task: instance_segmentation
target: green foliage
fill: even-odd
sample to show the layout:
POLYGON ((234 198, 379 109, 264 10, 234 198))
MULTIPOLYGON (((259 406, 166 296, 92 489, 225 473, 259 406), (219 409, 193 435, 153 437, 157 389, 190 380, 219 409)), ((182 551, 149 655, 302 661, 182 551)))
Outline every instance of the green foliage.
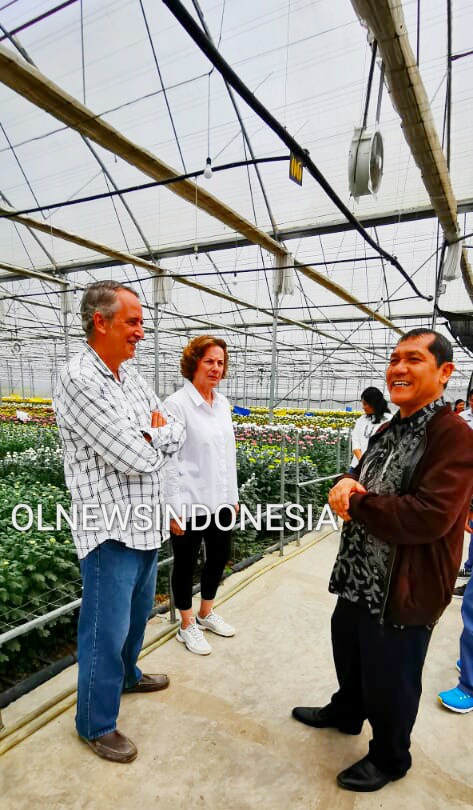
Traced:
MULTIPOLYGON (((47 525, 56 520, 56 504, 61 504, 66 511, 69 506, 69 498, 65 490, 53 485, 32 481, 33 469, 17 474, 9 473, 0 479, 0 533, 1 543, 0 566, 0 632, 24 623, 35 617, 77 598, 80 593, 79 569, 76 552, 68 529, 64 528, 60 531, 39 531, 36 522, 37 506, 41 503, 43 524, 47 525), (32 528, 24 532, 18 531, 12 524, 12 511, 17 504, 24 504, 32 508, 35 519, 32 528)), ((73 626, 74 620, 70 615, 5 644, 0 649, 0 676, 8 673, 12 666, 20 669, 31 656, 44 651, 44 641, 55 627, 73 626)), ((26 525, 26 512, 18 513, 18 525, 26 525)))
MULTIPOLYGON (((59 447, 57 428, 29 424, 25 425, 2 422, 0 429, 0 633, 77 598, 80 593, 79 568, 74 546, 67 526, 61 532, 39 531, 36 527, 36 510, 39 503, 42 508, 44 526, 56 520, 56 504, 61 504, 67 511, 70 500, 65 488, 62 453, 59 447), (32 528, 24 533, 19 531, 12 525, 12 511, 17 504, 26 504, 33 509, 35 520, 32 528)), ((59 638, 65 641, 73 636, 76 618, 68 614, 43 628, 35 629, 23 637, 12 640, 0 648, 0 679, 6 686, 13 679, 29 673, 32 659, 44 660, 59 638)), ((28 515, 22 510, 18 515, 18 523, 23 525, 28 515)))
MULTIPOLYGON (((80 597, 81 588, 77 556, 67 524, 59 531, 38 531, 36 508, 41 504, 43 524, 56 523, 56 503, 68 510, 70 501, 64 482, 63 459, 56 427, 0 422, 0 633, 80 597), (24 533, 12 526, 12 511, 18 503, 30 505, 35 517, 33 527, 24 533)), ((281 502, 281 461, 283 456, 285 471, 285 501, 296 501, 296 441, 299 441, 299 479, 303 481, 334 474, 337 463, 337 442, 340 441, 340 465, 343 470, 347 465, 347 431, 316 430, 312 427, 296 429, 293 425, 260 426, 247 424, 236 425, 238 477, 241 503, 246 505, 251 514, 256 514, 258 504, 277 503, 281 502)), ((44 658, 75 639, 76 616, 68 615, 0 647, 0 687, 31 672, 33 660, 44 664, 44 658)), ((249 522, 244 532, 237 528, 232 535, 232 563, 237 562, 260 552, 278 540, 278 532, 257 531, 249 522)), ((300 502, 304 505, 312 503, 315 517, 325 503, 332 482, 327 481, 300 489, 300 502)), ((168 594, 168 568, 158 573, 157 594, 168 594)), ((172 551, 167 543, 160 551, 160 560, 168 557, 172 551)), ((26 516, 23 512, 17 516, 22 525, 26 516)))
MULTIPOLYGON (((263 551, 266 545, 261 534, 249 521, 244 531, 238 528, 238 522, 232 534, 232 539, 231 562, 235 563, 259 553, 263 551)), ((249 476, 241 483, 239 489, 240 503, 245 504, 249 511, 252 515, 256 514, 257 504, 262 502, 261 497, 261 492, 256 472, 250 472, 249 476)), ((245 460, 240 451, 238 451, 239 461, 243 464, 245 460)))

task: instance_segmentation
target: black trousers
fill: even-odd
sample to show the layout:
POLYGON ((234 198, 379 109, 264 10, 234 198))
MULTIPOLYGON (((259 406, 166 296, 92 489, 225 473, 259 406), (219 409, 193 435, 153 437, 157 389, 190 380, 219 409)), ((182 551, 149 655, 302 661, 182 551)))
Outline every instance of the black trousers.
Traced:
POLYGON ((412 626, 401 629, 380 623, 367 609, 339 598, 332 619, 332 642, 334 659, 340 688, 332 697, 330 706, 333 711, 334 722, 342 729, 359 732, 365 719, 369 719, 373 732, 369 747, 369 758, 379 769, 393 777, 402 775, 411 767, 410 736, 417 715, 422 689, 421 676, 432 629, 424 626, 412 626))
MULTIPOLYGON (((231 531, 217 528, 213 514, 209 525, 207 529, 191 528, 191 521, 187 521, 185 534, 180 536, 171 534, 174 562, 171 581, 176 607, 180 610, 189 610, 192 606, 192 592, 193 580, 202 540, 205 546, 205 559, 201 574, 201 598, 207 600, 214 600, 225 566, 230 556, 231 531)), ((219 516, 219 521, 222 526, 229 525, 231 516, 229 511, 222 509, 219 516)), ((205 524, 202 516, 201 525, 205 524)), ((196 523, 200 523, 198 515, 196 523)))

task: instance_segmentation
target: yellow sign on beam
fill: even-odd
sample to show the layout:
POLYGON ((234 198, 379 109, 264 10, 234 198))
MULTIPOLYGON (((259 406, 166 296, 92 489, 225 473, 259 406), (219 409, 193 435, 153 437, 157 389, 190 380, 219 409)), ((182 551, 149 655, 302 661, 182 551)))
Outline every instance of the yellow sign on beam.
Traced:
POLYGON ((303 161, 298 157, 291 152, 290 156, 289 173, 289 178, 302 187, 303 169, 303 161))

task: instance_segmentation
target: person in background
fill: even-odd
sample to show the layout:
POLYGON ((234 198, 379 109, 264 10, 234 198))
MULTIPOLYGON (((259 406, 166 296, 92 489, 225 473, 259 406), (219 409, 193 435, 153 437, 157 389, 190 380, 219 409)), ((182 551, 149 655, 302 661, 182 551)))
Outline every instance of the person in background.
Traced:
POLYGON ((364 415, 358 418, 354 426, 352 433, 352 442, 353 456, 349 472, 353 472, 356 468, 361 457, 367 449, 369 439, 372 434, 378 430, 380 424, 391 419, 391 414, 387 403, 381 391, 375 387, 368 387, 362 392, 361 399, 362 407, 364 411, 364 415))
POLYGON ((459 414, 460 418, 467 422, 470 428, 473 428, 473 390, 471 390, 468 396, 469 404, 469 408, 465 409, 459 414))
MULTIPOLYGON (((473 570, 473 515, 465 529, 472 535, 469 545, 468 556, 458 574, 459 577, 466 579, 470 578, 473 570)), ((469 408, 460 412, 458 415, 473 429, 473 389, 469 394, 469 408)), ((463 584, 456 587, 453 592, 453 596, 460 599, 463 598, 466 590, 467 584, 463 584)))
MULTIPOLYGON (((229 401, 215 389, 227 373, 228 363, 227 345, 223 339, 205 335, 194 338, 184 349, 181 360, 181 373, 185 379, 184 386, 166 399, 165 404, 168 410, 186 426, 187 438, 179 453, 168 463, 166 480, 167 502, 181 518, 185 506, 187 519, 184 530, 175 519, 170 521, 171 536, 174 558, 172 586, 176 606, 181 613, 181 625, 176 637, 192 653, 205 656, 212 651, 201 630, 209 630, 218 635, 228 637, 235 635, 235 629, 223 620, 213 609, 216 592, 230 554, 231 533, 228 528, 232 519, 231 505, 238 513, 238 496, 235 441, 229 401), (194 617, 192 610, 192 584, 202 540, 205 546, 205 560, 201 575, 201 601, 199 613, 194 617), (210 523, 206 528, 193 527, 189 518, 192 504, 201 504, 211 512, 210 523), (216 511, 222 528, 216 524, 216 511)), ((206 516, 200 509, 195 522, 204 527, 206 516)))
POLYGON ((455 413, 459 414, 464 411, 465 407, 465 401, 462 399, 457 399, 454 404, 453 411, 455 413))
MULTIPOLYGON (((471 536, 469 544, 468 556, 458 573, 458 577, 462 579, 470 579, 472 574, 473 566, 473 514, 472 514, 468 523, 467 522, 466 530, 471 536)), ((455 587, 452 595, 456 598, 463 598, 467 587, 467 583, 455 587)))
MULTIPOLYGON (((460 673, 459 683, 456 687, 439 693, 438 698, 443 706, 451 711, 464 714, 473 711, 473 577, 470 578, 464 589, 462 608, 463 629, 460 639, 460 657, 457 663, 460 673)), ((465 527, 468 532, 472 533, 473 519, 473 502, 470 506, 469 518, 465 527)))
POLYGON ((83 588, 78 629, 78 688, 76 726, 78 734, 99 757, 116 762, 129 763, 138 755, 135 744, 116 728, 122 692, 146 693, 165 689, 170 684, 167 675, 142 673, 137 664, 147 622, 154 602, 158 552, 163 536, 161 524, 144 529, 125 516, 135 507, 146 505, 150 514, 158 503, 163 504, 162 468, 168 458, 179 449, 185 437, 184 426, 169 414, 141 376, 125 362, 134 358, 137 343, 144 338, 142 308, 136 291, 115 281, 107 280, 88 285, 81 303, 82 324, 87 342, 61 370, 54 396, 54 406, 59 433, 64 447, 65 480, 80 519, 72 532, 79 559, 83 588), (84 525, 87 509, 94 509, 91 526, 84 525), (113 519, 118 508, 120 519, 113 519))

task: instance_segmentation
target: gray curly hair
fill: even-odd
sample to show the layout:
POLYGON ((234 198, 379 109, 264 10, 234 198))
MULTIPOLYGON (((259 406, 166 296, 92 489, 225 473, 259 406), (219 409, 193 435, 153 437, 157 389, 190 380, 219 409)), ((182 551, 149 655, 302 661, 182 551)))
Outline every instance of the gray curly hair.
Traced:
POLYGON ((92 283, 85 289, 80 308, 81 312, 82 326, 88 339, 93 333, 94 329, 94 316, 95 312, 99 312, 107 319, 111 319, 120 306, 116 294, 118 290, 125 290, 131 292, 138 298, 138 294, 131 288, 113 280, 107 280, 92 283))

